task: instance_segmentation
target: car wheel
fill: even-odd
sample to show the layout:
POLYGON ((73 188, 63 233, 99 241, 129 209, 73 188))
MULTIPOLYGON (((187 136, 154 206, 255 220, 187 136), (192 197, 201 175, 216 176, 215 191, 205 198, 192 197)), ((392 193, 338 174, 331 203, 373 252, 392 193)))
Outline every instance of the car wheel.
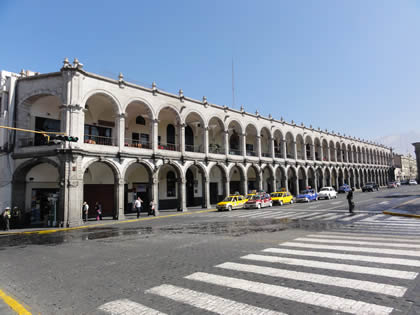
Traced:
POLYGON ((228 206, 228 211, 232 211, 232 206, 228 206))
POLYGON ((293 198, 290 202, 290 204, 293 204, 294 203, 293 198))
POLYGON ((279 201, 279 205, 282 206, 283 206, 283 202, 281 201, 279 201))
POLYGON ((272 207, 273 205, 272 201, 271 203, 270 201, 269 207, 272 207))
POLYGON ((257 209, 260 209, 261 208, 261 204, 257 204, 257 209))
POLYGON ((330 194, 329 196, 328 194, 327 199, 330 200, 331 198, 330 194))

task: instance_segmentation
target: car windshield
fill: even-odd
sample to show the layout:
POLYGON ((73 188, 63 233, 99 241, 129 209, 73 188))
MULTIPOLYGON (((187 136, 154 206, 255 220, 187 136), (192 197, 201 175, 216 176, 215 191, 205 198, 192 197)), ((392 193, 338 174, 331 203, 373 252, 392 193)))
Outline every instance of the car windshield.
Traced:
POLYGON ((226 197, 223 201, 223 202, 227 202, 232 201, 233 197, 226 197))
POLYGON ((278 197, 281 195, 278 193, 271 193, 271 197, 278 197))
POLYGON ((324 191, 329 191, 329 188, 323 188, 322 187, 321 192, 324 191))
POLYGON ((253 195, 251 198, 251 200, 257 200, 261 199, 261 196, 259 195, 253 195))
POLYGON ((311 190, 303 190, 299 193, 302 194, 310 194, 314 192, 311 190))
POLYGON ((254 196, 253 194, 248 194, 246 197, 246 199, 251 199, 253 195, 254 196))

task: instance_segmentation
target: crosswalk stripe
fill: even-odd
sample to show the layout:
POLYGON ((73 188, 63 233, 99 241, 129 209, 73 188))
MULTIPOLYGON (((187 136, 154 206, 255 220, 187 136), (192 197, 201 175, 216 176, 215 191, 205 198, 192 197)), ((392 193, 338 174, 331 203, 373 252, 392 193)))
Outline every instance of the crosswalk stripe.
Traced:
POLYGON ((420 244, 410 244, 398 243, 398 244, 387 242, 389 243, 381 243, 368 241, 350 240, 325 239, 321 239, 308 237, 300 237, 302 238, 297 238, 293 240, 296 241, 302 241, 307 242, 324 243, 343 244, 364 245, 373 245, 385 247, 395 247, 402 248, 400 247, 415 248, 420 248, 420 244))
POLYGON ((127 299, 122 299, 114 301, 101 305, 98 309, 112 315, 129 315, 127 314, 134 315, 166 315, 166 313, 163 313, 151 308, 145 306, 141 304, 131 301, 127 299))
POLYGON ((385 268, 369 267, 354 265, 334 263, 310 260, 290 258, 286 257, 273 256, 250 254, 240 258, 243 259, 266 262, 300 266, 314 268, 334 270, 353 273, 360 273, 378 276, 395 278, 413 280, 419 275, 415 272, 403 271, 385 268))
POLYGON ((238 289, 250 292, 298 302, 327 308, 343 312, 347 312, 353 314, 388 314, 392 312, 393 308, 340 297, 297 289, 294 289, 281 286, 262 283, 236 278, 215 275, 201 272, 197 272, 184 278, 198 281, 226 287, 238 289))
POLYGON ((366 216, 366 214, 358 214, 350 216, 340 219, 342 221, 349 221, 361 218, 362 217, 366 216))
POLYGON ((405 224, 391 223, 382 221, 370 222, 366 222, 362 220, 358 222, 358 224, 367 225, 383 226, 388 227, 409 228, 416 229, 420 228, 420 224, 405 224))
POLYGON ((368 218, 360 220, 360 222, 372 222, 372 221, 374 222, 378 220, 379 219, 381 219, 386 217, 389 215, 380 214, 382 215, 378 215, 370 216, 368 218))
POLYGON ((323 275, 275 268, 244 264, 226 262, 215 267, 237 271, 247 272, 274 277, 285 278, 300 281, 305 281, 315 283, 359 290, 399 297, 403 296, 407 289, 404 287, 385 284, 368 281, 323 275))
MULTIPOLYGON (((383 232, 382 231, 378 231, 373 227, 355 226, 357 227, 343 227, 339 230, 344 231, 346 231, 350 233, 356 233, 358 234, 363 233, 367 233, 371 235, 384 235, 382 234, 383 232)), ((400 236, 408 237, 406 236, 420 236, 420 231, 409 231, 401 229, 402 230, 388 230, 388 236, 392 235, 397 237, 400 236)))
POLYGON ((190 305, 204 310, 218 314, 238 314, 251 315, 255 314, 280 315, 284 315, 284 313, 274 311, 242 303, 237 302, 224 298, 196 291, 167 284, 164 284, 147 290, 146 293, 150 293, 165 297, 175 301, 190 305))
POLYGON ((344 246, 324 245, 312 244, 308 244, 296 242, 291 241, 291 242, 280 243, 281 246, 296 247, 302 248, 319 249, 334 250, 349 251, 362 252, 371 253, 388 254, 392 255, 411 256, 420 257, 420 251, 411 250, 407 250, 387 249, 367 247, 344 246))
POLYGON ((344 215, 341 213, 339 214, 333 214, 329 217, 327 217, 320 220, 331 220, 338 219, 340 217, 347 216, 349 215, 344 215))
POLYGON ((319 220, 319 219, 332 216, 334 214, 328 213, 326 214, 324 214, 317 216, 312 217, 312 219, 319 220))
MULTIPOLYGON (((413 240, 412 238, 408 238, 403 236, 391 236, 388 234, 382 233, 381 236, 384 240, 388 240, 392 241, 396 240, 400 240, 408 242, 411 242, 420 243, 420 241, 418 240, 413 240)), ((344 232, 334 231, 333 232, 329 231, 327 232, 319 232, 318 235, 322 235, 341 236, 349 236, 349 234, 348 232, 344 232)), ((361 237, 366 236, 371 236, 368 234, 359 234, 357 235, 361 237)))
POLYGON ((312 235, 307 235, 307 237, 327 239, 344 239, 359 240, 376 241, 374 240, 381 241, 389 241, 387 240, 394 242, 408 242, 420 244, 420 241, 412 240, 406 239, 408 240, 398 239, 387 239, 376 237, 366 236, 362 237, 356 236, 348 236, 348 234, 340 236, 327 235, 319 234, 310 234, 312 235))
POLYGON ((320 212, 315 212, 313 213, 308 213, 310 214, 306 213, 302 214, 303 213, 298 213, 290 217, 292 219, 300 219, 307 218, 313 216, 315 216, 321 214, 320 212))
POLYGON ((324 258, 351 260, 376 263, 387 264, 405 265, 406 266, 420 267, 420 261, 416 260, 406 259, 402 259, 385 257, 369 256, 349 254, 343 254, 327 252, 319 252, 303 250, 297 250, 277 248, 269 248, 262 251, 267 252, 279 254, 284 254, 304 256, 310 256, 324 258))
POLYGON ((278 219, 285 218, 283 217, 288 217, 289 215, 293 215, 294 213, 295 212, 290 212, 284 213, 286 212, 283 212, 273 215, 273 218, 278 219))

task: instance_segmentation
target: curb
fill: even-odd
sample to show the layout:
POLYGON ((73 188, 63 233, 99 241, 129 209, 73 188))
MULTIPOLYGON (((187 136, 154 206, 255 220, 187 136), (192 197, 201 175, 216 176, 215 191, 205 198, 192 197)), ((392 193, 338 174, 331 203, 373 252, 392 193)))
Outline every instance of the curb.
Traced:
POLYGON ((158 216, 150 217, 135 219, 130 219, 126 220, 107 223, 96 224, 88 225, 84 225, 73 227, 53 229, 39 229, 34 231, 10 232, 0 232, 0 236, 9 235, 37 234, 47 234, 59 232, 64 232, 68 231, 84 229, 100 227, 115 225, 129 223, 137 222, 154 220, 172 217, 188 215, 199 213, 204 213, 217 211, 217 209, 208 209, 204 210, 194 211, 189 212, 185 212, 158 216))
POLYGON ((414 214, 402 213, 398 212, 386 211, 387 210, 383 211, 383 214, 397 216, 409 217, 413 218, 420 219, 420 215, 414 214))
POLYGON ((3 291, 0 288, 0 299, 1 299, 14 311, 18 314, 21 315, 31 315, 32 313, 27 310, 24 306, 15 299, 12 297, 8 295, 3 291))

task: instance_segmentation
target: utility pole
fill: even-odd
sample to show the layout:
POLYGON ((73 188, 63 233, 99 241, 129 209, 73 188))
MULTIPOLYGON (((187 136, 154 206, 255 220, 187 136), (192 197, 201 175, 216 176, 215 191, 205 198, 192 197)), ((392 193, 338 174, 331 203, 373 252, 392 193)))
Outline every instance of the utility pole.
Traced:
POLYGON ((234 61, 232 56, 232 108, 235 108, 235 99, 234 82, 234 61))

